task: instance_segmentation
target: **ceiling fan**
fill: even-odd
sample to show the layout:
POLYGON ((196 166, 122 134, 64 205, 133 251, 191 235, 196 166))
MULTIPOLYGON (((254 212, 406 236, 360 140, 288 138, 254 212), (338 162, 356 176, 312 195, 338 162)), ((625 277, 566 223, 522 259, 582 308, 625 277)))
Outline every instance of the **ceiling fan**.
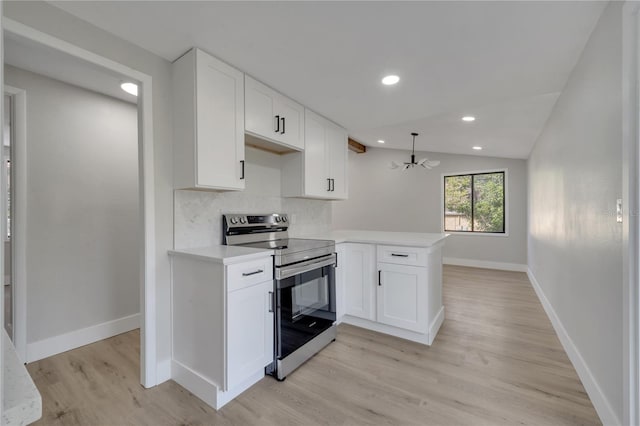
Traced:
POLYGON ((391 162, 391 169, 397 169, 402 167, 403 170, 407 170, 416 166, 421 166, 427 169, 431 169, 439 165, 441 161, 436 161, 428 160, 428 158, 424 158, 416 162, 415 159, 415 139, 418 133, 413 132, 411 134, 413 138, 413 144, 410 162, 399 163, 395 161, 391 162))

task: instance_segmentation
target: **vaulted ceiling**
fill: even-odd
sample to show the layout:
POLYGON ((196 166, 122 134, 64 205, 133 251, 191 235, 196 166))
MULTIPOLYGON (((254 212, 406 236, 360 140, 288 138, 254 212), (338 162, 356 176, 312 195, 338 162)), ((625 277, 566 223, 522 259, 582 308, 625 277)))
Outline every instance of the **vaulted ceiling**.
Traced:
POLYGON ((527 157, 604 7, 606 2, 523 1, 473 2, 328 1, 310 2, 96 1, 53 1, 53 5, 171 61, 195 45, 226 61, 347 128, 351 136, 367 145, 394 148, 410 148, 410 132, 418 130, 417 150, 521 158, 527 157), (402 80, 395 86, 383 86, 380 81, 386 74, 398 74, 402 80), (474 115, 477 121, 465 123, 459 119, 464 115, 474 115), (470 150, 473 145, 483 146, 483 151, 470 150))

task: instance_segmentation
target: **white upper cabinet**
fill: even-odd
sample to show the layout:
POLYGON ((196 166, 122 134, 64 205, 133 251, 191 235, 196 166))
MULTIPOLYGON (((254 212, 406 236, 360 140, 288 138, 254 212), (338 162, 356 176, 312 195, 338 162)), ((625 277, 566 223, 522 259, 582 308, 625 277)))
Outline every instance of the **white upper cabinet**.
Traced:
POLYGON ((305 149, 304 130, 304 107, 249 76, 245 76, 245 132, 255 136, 295 150, 301 150, 305 149))
POLYGON ((348 153, 348 136, 346 130, 331 123, 326 127, 326 142, 328 154, 328 164, 329 176, 331 180, 331 199, 348 199, 348 193, 347 169, 348 153))
POLYGON ((307 112, 305 119, 305 137, 306 147, 304 155, 304 175, 300 181, 305 186, 300 194, 322 198, 328 196, 331 189, 331 183, 329 175, 329 165, 330 159, 326 139, 326 120, 315 114, 307 112))
POLYGON ((323 117, 307 109, 305 109, 305 149, 303 153, 291 153, 283 156, 282 185, 282 192, 284 196, 340 200, 348 198, 347 163, 348 135, 346 130, 323 117))
POLYGON ((194 48, 176 61, 173 66, 174 122, 174 188, 179 189, 241 190, 245 188, 244 140, 245 103, 244 90, 244 73, 198 49, 194 48))

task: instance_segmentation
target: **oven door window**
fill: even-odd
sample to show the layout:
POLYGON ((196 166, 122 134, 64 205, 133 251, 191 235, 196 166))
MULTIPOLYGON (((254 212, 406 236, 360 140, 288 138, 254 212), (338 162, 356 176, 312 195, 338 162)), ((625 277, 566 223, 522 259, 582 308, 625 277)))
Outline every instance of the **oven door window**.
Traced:
POLYGON ((284 357, 330 327, 336 319, 335 308, 335 275, 333 266, 328 266, 278 281, 279 311, 279 321, 280 333, 278 345, 278 357, 284 357))

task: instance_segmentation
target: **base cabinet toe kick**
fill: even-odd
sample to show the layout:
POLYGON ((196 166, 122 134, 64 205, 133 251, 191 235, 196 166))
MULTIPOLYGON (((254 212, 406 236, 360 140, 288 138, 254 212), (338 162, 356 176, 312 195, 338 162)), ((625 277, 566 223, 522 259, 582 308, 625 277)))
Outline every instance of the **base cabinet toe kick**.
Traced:
POLYGON ((345 242, 337 245, 338 261, 339 266, 336 270, 336 290, 338 294, 338 321, 390 335, 428 345, 432 344, 444 320, 444 307, 442 303, 442 253, 443 241, 428 247, 417 247, 345 242))

